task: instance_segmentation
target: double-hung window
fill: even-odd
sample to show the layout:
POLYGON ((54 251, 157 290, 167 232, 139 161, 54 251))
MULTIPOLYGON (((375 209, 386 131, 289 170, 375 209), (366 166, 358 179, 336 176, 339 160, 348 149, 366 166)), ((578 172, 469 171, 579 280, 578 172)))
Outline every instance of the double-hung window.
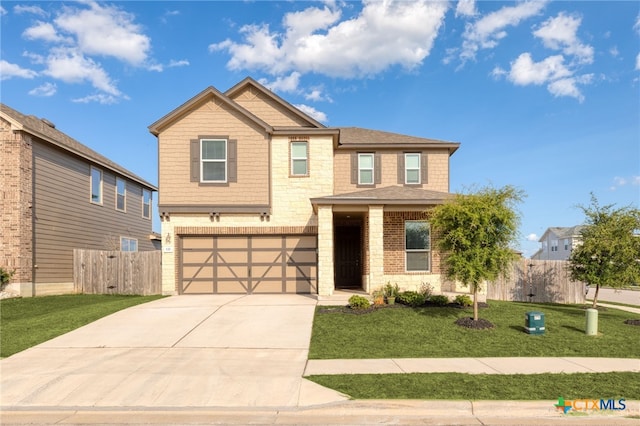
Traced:
POLYGON ((291 176, 308 176, 308 142, 302 141, 304 142, 291 142, 291 176))
POLYGON ((137 239, 125 237, 121 237, 120 240, 120 246, 121 251, 126 252, 137 252, 138 250, 138 243, 137 239))
POLYGON ((405 153, 405 184, 421 184, 421 162, 420 153, 405 153))
POLYGON ((358 153, 358 185, 374 185, 374 153, 358 153))
POLYGON ((227 140, 209 139, 203 139, 200 141, 201 161, 201 174, 200 172, 201 182, 216 182, 223 183, 227 181, 227 140))
POLYGON ((428 223, 423 221, 405 221, 405 241, 406 271, 430 271, 430 228, 428 223))
POLYGON ((116 177, 116 210, 121 211, 126 211, 126 180, 116 177))
POLYGON ((557 252, 558 250, 558 240, 552 240, 551 243, 551 251, 553 252, 557 252))
POLYGON ((91 168, 90 182, 91 192, 91 202, 97 204, 102 204, 102 170, 92 167, 91 168))
POLYGON ((150 219, 151 217, 151 191, 147 190, 148 189, 143 189, 142 206, 142 214, 143 218, 150 219))
POLYGON ((564 242, 564 250, 567 251, 571 248, 570 247, 569 239, 565 239, 564 242))

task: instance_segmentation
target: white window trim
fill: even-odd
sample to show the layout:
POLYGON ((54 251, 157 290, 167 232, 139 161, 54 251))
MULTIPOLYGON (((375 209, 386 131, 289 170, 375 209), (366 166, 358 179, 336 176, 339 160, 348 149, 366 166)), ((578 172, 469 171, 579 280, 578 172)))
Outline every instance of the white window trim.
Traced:
POLYGON ((127 195, 126 180, 122 178, 116 177, 115 194, 115 209, 118 211, 122 212, 126 212, 127 206, 127 195), (124 185, 124 194, 122 194, 124 198, 124 205, 122 209, 118 209, 118 198, 120 194, 118 189, 118 185, 121 181, 124 185))
POLYGON ((558 240, 551 240, 551 251, 553 252, 557 252, 558 250, 558 240))
POLYGON ((404 225, 404 252, 405 272, 411 273, 412 272, 431 272, 431 231, 430 224, 426 222, 417 220, 405 220, 404 225), (406 244, 406 240, 407 224, 416 222, 421 223, 429 227, 429 234, 428 249, 407 249, 406 244), (428 265, 427 269, 423 270, 408 270, 407 253, 420 253, 426 251, 428 259, 428 265))
POLYGON ((200 139, 200 183, 228 183, 228 139, 208 139, 200 139), (202 159, 202 146, 204 141, 221 141, 225 143, 225 159, 202 159), (209 163, 210 162, 224 163, 224 170, 225 176, 224 180, 204 180, 204 164, 205 162, 209 163))
POLYGON ((102 170, 92 166, 90 166, 90 202, 93 204, 99 205, 103 205, 103 185, 104 177, 103 172, 102 170), (94 170, 99 172, 100 174, 99 200, 100 201, 94 201, 93 198, 93 176, 94 170))
POLYGON ((138 244, 138 240, 135 238, 120 236, 120 251, 127 252, 137 252, 139 247, 138 244), (129 246, 132 241, 135 241, 136 246, 136 250, 134 251, 127 250, 127 251, 122 250, 123 244, 123 240, 127 240, 129 246))
POLYGON ((374 153, 358 153, 358 185, 375 185, 375 157, 374 153), (361 170, 371 170, 371 182, 367 182, 363 183, 361 177, 361 170), (365 156, 371 157, 371 164, 372 164, 371 168, 365 168, 361 167, 361 158, 365 156))
POLYGON ((305 176, 309 176, 309 145, 308 141, 292 141, 290 147, 290 175, 298 177, 305 176), (296 144, 304 144, 306 147, 306 157, 294 157, 293 152, 293 146, 296 144), (300 174, 294 173, 294 160, 305 160, 305 174, 300 174))
POLYGON ((405 184, 412 185, 417 185, 421 184, 421 153, 405 153, 405 184), (415 156, 417 155, 418 157, 418 165, 417 169, 413 168, 410 169, 407 164, 408 164, 407 157, 410 156, 415 156), (408 171, 411 170, 417 170, 418 172, 418 181, 416 182, 408 182, 408 171))
POLYGON ((152 203, 152 195, 151 191, 147 189, 143 189, 142 196, 142 217, 146 219, 151 219, 152 203), (144 211, 145 213, 145 204, 146 206, 145 199, 145 194, 149 194, 149 201, 148 205, 149 207, 148 212, 149 210, 149 215, 145 217, 144 211))

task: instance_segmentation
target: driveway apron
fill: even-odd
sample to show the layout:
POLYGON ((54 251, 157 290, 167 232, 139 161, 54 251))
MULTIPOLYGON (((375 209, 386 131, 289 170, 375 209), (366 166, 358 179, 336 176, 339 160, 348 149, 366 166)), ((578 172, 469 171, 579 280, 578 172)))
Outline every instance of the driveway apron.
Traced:
POLYGON ((343 396, 301 378, 306 364, 316 299, 300 295, 204 295, 200 296, 174 296, 123 310, 86 326, 0 361, 0 406, 9 407, 293 407, 344 400, 343 396))

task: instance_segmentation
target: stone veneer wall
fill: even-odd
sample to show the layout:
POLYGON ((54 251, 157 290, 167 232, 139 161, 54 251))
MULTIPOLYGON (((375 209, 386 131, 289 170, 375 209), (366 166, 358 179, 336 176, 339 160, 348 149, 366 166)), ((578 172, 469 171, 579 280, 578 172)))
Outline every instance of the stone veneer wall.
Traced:
POLYGON ((27 296, 31 295, 32 289, 32 255, 33 251, 32 236, 32 199, 33 195, 32 178, 32 143, 29 137, 20 132, 13 132, 9 123, 0 119, 0 156, 2 160, 2 165, 0 173, 0 202, 2 209, 0 216, 0 266, 15 272, 9 287, 11 291, 27 296))

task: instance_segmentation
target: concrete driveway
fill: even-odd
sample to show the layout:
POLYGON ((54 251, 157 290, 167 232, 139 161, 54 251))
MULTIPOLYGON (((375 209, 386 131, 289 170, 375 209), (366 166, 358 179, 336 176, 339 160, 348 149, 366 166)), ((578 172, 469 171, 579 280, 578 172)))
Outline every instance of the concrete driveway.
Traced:
POLYGON ((345 400, 344 396, 302 378, 307 359, 315 302, 314 298, 297 295, 213 295, 209 296, 174 296, 130 308, 101 319, 91 324, 0 361, 0 404, 3 408, 14 407, 287 407, 307 406, 345 400))

